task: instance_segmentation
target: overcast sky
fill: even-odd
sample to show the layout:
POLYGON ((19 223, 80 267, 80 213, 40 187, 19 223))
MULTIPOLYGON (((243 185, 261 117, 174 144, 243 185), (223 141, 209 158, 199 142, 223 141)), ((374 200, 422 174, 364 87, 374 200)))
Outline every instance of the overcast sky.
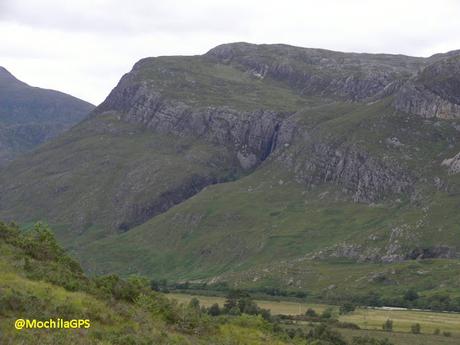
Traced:
POLYGON ((425 56, 460 48, 460 1, 456 0, 366 0, 324 0, 314 1, 304 0, 262 1, 240 0, 63 0, 0 0, 0 66, 4 66, 20 79, 34 86, 57 89, 97 104, 102 102, 124 73, 128 72, 136 61, 146 56, 202 54, 218 44, 239 41, 258 43, 283 43, 307 47, 313 47, 344 51, 398 53, 410 55, 425 56))

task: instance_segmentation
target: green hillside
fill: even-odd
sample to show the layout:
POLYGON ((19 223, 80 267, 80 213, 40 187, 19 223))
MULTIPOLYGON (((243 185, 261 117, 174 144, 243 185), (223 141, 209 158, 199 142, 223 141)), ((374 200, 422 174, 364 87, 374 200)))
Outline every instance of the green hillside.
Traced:
POLYGON ((61 92, 32 87, 17 79, 4 68, 0 66, 0 166, 5 164, 21 154, 30 151, 42 143, 58 135, 83 119, 94 107, 93 105, 61 92))
POLYGON ((136 64, 91 116, 67 132, 0 170, 0 217, 27 225, 39 220, 53 225, 57 238, 90 275, 116 273, 126 276, 137 274, 176 281, 191 280, 252 288, 271 287, 307 291, 318 298, 341 298, 352 289, 398 297, 411 287, 427 298, 440 292, 456 299, 459 282, 445 273, 449 270, 456 272, 460 248, 458 218, 460 171, 460 110, 456 95, 458 74, 448 72, 459 66, 458 58, 449 54, 423 59, 398 55, 353 54, 278 45, 256 45, 237 43, 216 47, 203 56, 146 58, 136 64), (431 83, 426 78, 437 70, 440 77, 431 83), (344 269, 351 274, 348 280, 340 272, 344 269))
POLYGON ((148 281, 134 277, 124 281, 114 276, 100 277, 96 279, 89 279, 84 276, 78 264, 67 256, 57 245, 50 231, 42 226, 37 226, 26 235, 19 234, 19 228, 1 223, 0 228, 0 333, 0 341, 4 344, 38 344, 42 345, 71 344, 252 344, 288 344, 286 335, 273 332, 271 324, 259 317, 246 315, 238 317, 226 317, 214 318, 198 310, 168 300, 164 295, 151 290, 148 281), (72 320, 76 319, 89 320, 89 326, 76 329, 30 329, 14 330, 14 323, 17 318, 43 320, 55 319, 72 320))

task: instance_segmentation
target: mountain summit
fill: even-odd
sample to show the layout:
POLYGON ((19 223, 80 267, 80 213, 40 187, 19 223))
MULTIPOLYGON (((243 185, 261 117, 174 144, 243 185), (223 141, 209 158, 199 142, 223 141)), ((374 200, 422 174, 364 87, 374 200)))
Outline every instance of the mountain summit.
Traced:
POLYGON ((93 109, 92 105, 76 98, 60 92, 32 87, 15 78, 9 71, 0 66, 0 166, 5 164, 20 154, 24 153, 64 131, 81 120, 93 109))

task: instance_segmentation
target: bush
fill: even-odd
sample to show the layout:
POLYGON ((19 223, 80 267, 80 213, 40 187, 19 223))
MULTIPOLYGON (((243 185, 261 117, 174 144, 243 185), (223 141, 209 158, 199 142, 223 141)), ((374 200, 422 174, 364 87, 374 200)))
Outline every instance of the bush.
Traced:
POLYGON ((419 323, 416 323, 411 326, 411 332, 414 334, 420 334, 421 332, 421 327, 419 323))
POLYGON ((208 314, 212 316, 217 316, 221 314, 221 311, 219 305, 216 303, 214 303, 208 310, 208 314))
POLYGON ((271 319, 271 315, 269 310, 265 310, 258 307, 247 292, 239 290, 231 290, 227 296, 226 301, 224 305, 223 312, 232 315, 239 315, 243 314, 252 315, 261 315, 264 319, 269 320, 271 319))
POLYGON ((345 303, 341 306, 340 307, 339 311, 340 315, 343 315, 348 314, 354 311, 355 311, 356 308, 355 305, 349 302, 348 302, 346 303, 345 303))
POLYGON ((99 291, 106 297, 112 297, 118 300, 125 300, 129 302, 134 302, 140 294, 144 293, 148 293, 150 289, 149 282, 144 278, 139 277, 135 276, 130 277, 126 280, 121 279, 118 275, 108 275, 95 278, 94 281, 99 291))
POLYGON ((230 315, 237 316, 241 315, 241 312, 239 308, 235 306, 235 307, 232 308, 228 310, 228 314, 230 315))
POLYGON ((387 319, 385 323, 382 325, 382 329, 385 331, 392 332, 393 328, 393 321, 391 319, 387 319))
POLYGON ((305 311, 305 316, 310 317, 318 317, 318 316, 317 312, 313 309, 312 308, 308 308, 306 312, 305 311))
POLYGON ((394 345, 387 339, 380 340, 373 338, 371 338, 367 336, 363 337, 354 337, 351 343, 351 345, 394 345))
POLYGON ((198 299, 195 297, 191 299, 188 306, 189 308, 197 312, 199 312, 201 311, 200 307, 200 303, 198 299))
POLYGON ((24 249, 26 254, 37 260, 45 261, 46 260, 56 260, 59 258, 64 256, 64 251, 58 244, 53 234, 49 228, 41 223, 37 223, 29 234, 23 238, 23 242, 19 245, 24 249))
POLYGON ((351 322, 342 322, 338 321, 333 324, 335 327, 349 329, 353 329, 357 330, 361 328, 356 324, 351 322))
POLYGON ((14 241, 18 238, 20 233, 18 225, 14 223, 12 223, 8 225, 3 222, 0 222, 0 239, 4 240, 9 243, 14 241))
MULTIPOLYGON (((243 299, 249 298, 249 294, 246 292, 239 290, 230 290, 226 298, 226 300, 224 306, 225 311, 228 312, 234 308, 236 308, 240 309, 240 300, 243 299)), ((242 312, 242 310, 239 311, 242 312)))
POLYGON ((343 345, 347 345, 347 343, 339 332, 332 330, 328 326, 324 324, 320 324, 312 329, 307 336, 307 340, 320 340, 319 345, 323 340, 326 344, 343 345))
POLYGON ((332 308, 327 308, 322 312, 321 317, 323 319, 331 319, 333 316, 333 312, 332 308))
POLYGON ((261 315, 264 320, 268 321, 272 321, 271 311, 269 309, 259 308, 259 310, 258 314, 261 315))
POLYGON ((152 294, 143 294, 139 295, 135 302, 137 306, 141 307, 141 308, 146 310, 155 316, 160 317, 170 324, 176 323, 180 318, 178 309, 176 304, 170 301, 165 297, 159 294, 150 293, 152 294))
POLYGON ((418 299, 419 297, 418 293, 414 290, 413 289, 408 289, 404 295, 404 300, 411 302, 412 302, 418 299))
POLYGON ((444 331, 443 334, 445 337, 451 337, 452 335, 452 333, 447 331, 444 331))

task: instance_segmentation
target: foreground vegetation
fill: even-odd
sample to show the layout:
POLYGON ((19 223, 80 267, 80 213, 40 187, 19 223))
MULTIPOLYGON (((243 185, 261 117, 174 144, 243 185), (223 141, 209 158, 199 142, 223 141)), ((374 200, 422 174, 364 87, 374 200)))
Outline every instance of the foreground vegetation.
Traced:
POLYGON ((51 231, 40 223, 25 233, 20 231, 17 225, 0 223, 0 328, 2 344, 38 344, 42 345, 69 344, 134 344, 241 344, 366 345, 383 345, 392 344, 387 340, 377 340, 357 334, 347 338, 333 328, 330 322, 316 322, 292 330, 292 320, 284 320, 272 315, 270 311, 256 304, 247 292, 237 291, 230 292, 222 306, 214 305, 209 306, 195 298, 183 304, 166 298, 164 293, 158 292, 156 284, 140 277, 132 276, 125 280, 113 275, 89 278, 84 275, 80 266, 59 247, 51 231), (66 320, 89 319, 92 327, 85 329, 24 329, 20 331, 14 329, 14 321, 19 318, 43 320, 62 318, 66 320))
POLYGON ((230 344, 285 344, 285 336, 275 333, 271 323, 258 316, 232 316, 212 317, 195 305, 181 305, 152 290, 148 281, 138 277, 133 277, 123 280, 114 275, 90 279, 85 276, 77 263, 68 257, 57 244, 51 232, 39 224, 25 235, 20 232, 17 226, 0 224, 0 330, 2 344, 53 344, 200 344, 215 343, 230 344), (44 320, 60 318, 65 319, 91 319, 90 329, 66 330, 35 330, 25 329, 21 331, 14 330, 14 321, 18 318, 44 320))

